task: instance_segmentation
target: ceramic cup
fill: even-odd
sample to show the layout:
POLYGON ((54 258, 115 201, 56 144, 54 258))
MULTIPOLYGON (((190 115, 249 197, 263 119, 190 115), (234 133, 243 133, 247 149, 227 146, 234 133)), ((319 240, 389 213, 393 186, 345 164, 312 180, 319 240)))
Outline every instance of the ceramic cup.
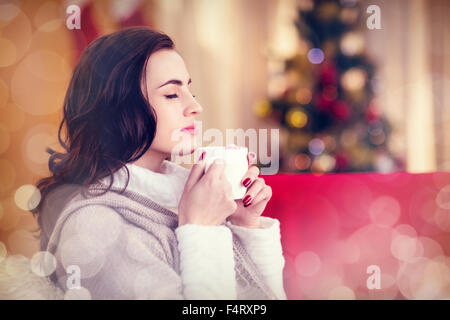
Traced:
POLYGON ((242 185, 241 181, 248 169, 248 162, 247 158, 248 150, 246 147, 240 147, 233 145, 229 145, 225 147, 219 146, 200 147, 196 149, 197 158, 201 156, 202 152, 205 152, 205 174, 216 159, 223 159, 225 163, 225 170, 224 172, 225 176, 232 186, 233 199, 242 199, 246 192, 247 188, 242 185))

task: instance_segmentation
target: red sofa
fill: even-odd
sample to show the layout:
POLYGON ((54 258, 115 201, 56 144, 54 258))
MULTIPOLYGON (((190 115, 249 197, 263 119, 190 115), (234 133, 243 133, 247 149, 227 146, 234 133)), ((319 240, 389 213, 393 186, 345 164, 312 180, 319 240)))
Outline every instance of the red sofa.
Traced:
POLYGON ((325 174, 283 174, 263 176, 267 184, 272 187, 273 196, 263 215, 279 219, 281 226, 281 239, 286 263, 284 271, 284 284, 288 299, 425 299, 450 298, 450 172, 442 172, 419 174, 398 172, 389 174, 371 173, 325 174))

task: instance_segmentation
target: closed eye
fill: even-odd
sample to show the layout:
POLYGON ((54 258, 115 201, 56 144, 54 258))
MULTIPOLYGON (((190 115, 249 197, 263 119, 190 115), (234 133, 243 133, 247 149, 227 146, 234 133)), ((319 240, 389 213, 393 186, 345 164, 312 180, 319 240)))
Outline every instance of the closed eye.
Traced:
MULTIPOLYGON (((177 98, 179 96, 177 94, 173 94, 171 95, 165 95, 166 98, 171 99, 177 98)), ((193 95, 193 97, 196 97, 196 95, 193 95)))

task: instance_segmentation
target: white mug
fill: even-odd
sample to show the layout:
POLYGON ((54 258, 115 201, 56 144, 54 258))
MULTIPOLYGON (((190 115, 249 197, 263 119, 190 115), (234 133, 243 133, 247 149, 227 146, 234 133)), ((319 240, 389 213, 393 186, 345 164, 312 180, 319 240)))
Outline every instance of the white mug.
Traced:
POLYGON ((246 147, 238 147, 233 145, 233 147, 213 146, 196 148, 196 155, 198 159, 204 151, 205 153, 205 174, 215 159, 223 159, 225 163, 224 175, 231 184, 232 188, 233 199, 242 199, 247 191, 246 187, 242 185, 242 179, 248 170, 248 158, 247 160, 248 150, 246 147))

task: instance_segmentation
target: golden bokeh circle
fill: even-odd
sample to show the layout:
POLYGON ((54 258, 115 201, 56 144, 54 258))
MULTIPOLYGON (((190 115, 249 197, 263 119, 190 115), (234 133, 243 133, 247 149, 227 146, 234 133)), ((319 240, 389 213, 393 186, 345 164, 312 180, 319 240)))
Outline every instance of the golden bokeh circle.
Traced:
POLYGON ((61 6, 57 3, 48 1, 44 3, 39 7, 34 16, 33 23, 36 28, 42 31, 47 32, 51 32, 57 29, 63 25, 63 19, 61 18, 65 13, 61 11, 61 6))
POLYGON ((15 193, 14 199, 17 206, 21 209, 26 211, 30 211, 37 207, 41 200, 41 194, 38 188, 31 184, 27 184, 18 188, 15 193))
POLYGON ((19 4, 17 0, 12 0, 5 3, 0 3, 0 28, 4 27, 14 19, 15 19, 20 12, 19 4))
POLYGON ((30 73, 31 73, 36 77, 43 80, 53 82, 57 82, 65 80, 70 74, 70 68, 64 57, 55 52, 46 50, 39 50, 28 55, 25 60, 26 67, 30 73))

